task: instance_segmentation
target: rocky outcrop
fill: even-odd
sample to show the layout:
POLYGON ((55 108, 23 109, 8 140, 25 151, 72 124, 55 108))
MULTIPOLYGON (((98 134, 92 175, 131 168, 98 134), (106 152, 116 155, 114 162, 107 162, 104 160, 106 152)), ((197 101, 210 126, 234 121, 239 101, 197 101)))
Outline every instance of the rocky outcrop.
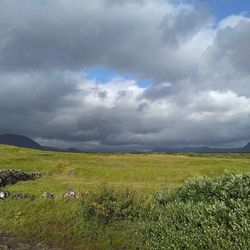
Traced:
POLYGON ((21 170, 0 170, 0 187, 4 187, 8 185, 12 185, 18 182, 18 181, 22 181, 35 180, 41 177, 43 175, 40 173, 27 173, 21 170))

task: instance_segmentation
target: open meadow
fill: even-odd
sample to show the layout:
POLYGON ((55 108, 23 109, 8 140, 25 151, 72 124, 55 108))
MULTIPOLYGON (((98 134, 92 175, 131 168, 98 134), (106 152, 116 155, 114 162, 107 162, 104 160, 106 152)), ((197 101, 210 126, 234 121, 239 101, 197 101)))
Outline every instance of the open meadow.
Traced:
POLYGON ((121 188, 129 187, 137 190, 141 190, 147 192, 155 191, 163 187, 172 188, 182 184, 188 177, 195 177, 203 175, 212 175, 217 176, 223 174, 224 170, 237 173, 250 171, 250 154, 225 153, 207 154, 189 153, 191 154, 172 154, 156 153, 140 154, 118 153, 67 153, 49 152, 0 145, 0 167, 6 169, 21 169, 28 172, 42 172, 46 177, 34 182, 28 182, 20 183, 7 188, 11 191, 25 192, 40 196, 45 190, 60 195, 69 187, 79 191, 85 191, 98 188, 98 186, 106 184, 116 187, 121 188))
MULTIPOLYGON (((6 186, 4 189, 10 192, 33 194, 34 199, 13 200, 9 199, 0 202, 0 233, 6 233, 27 239, 66 249, 77 247, 81 249, 138 249, 137 243, 141 241, 139 230, 150 236, 147 228, 153 219, 146 226, 141 224, 145 217, 149 218, 155 212, 155 217, 163 216, 158 214, 159 207, 150 205, 152 197, 158 197, 159 204, 163 205, 161 192, 170 193, 191 177, 208 176, 214 178, 223 175, 226 169, 227 173, 237 173, 250 172, 250 154, 231 153, 203 154, 175 154, 153 153, 138 154, 122 153, 66 153, 41 151, 0 145, 0 169, 21 169, 26 172, 40 172, 45 175, 36 181, 19 182, 14 185, 6 186), (84 195, 80 200, 66 200, 62 198, 63 193, 69 188, 84 195), (46 199, 41 196, 46 191, 55 194, 55 199, 46 199), (127 203, 120 204, 121 199, 126 199, 127 203), (123 207, 127 209, 124 213, 123 207), (114 215, 109 211, 113 211, 114 215)), ((153 240, 143 246, 152 249, 165 249, 154 245, 153 240)), ((235 247, 238 245, 231 245, 231 239, 226 239, 220 243, 226 247, 235 247)), ((244 236, 240 241, 243 247, 248 246, 249 242, 244 236)), ((249 233, 249 221, 246 221, 245 233, 249 233)), ((171 211, 181 210, 179 204, 176 209, 169 207, 171 211)), ((190 249, 198 244, 190 242, 190 249)), ((211 235, 212 242, 218 232, 211 235)), ((245 195, 249 198, 249 189, 245 195)), ((181 237, 175 232, 176 238, 181 237)), ((180 218, 183 211, 179 211, 180 218)), ((151 229, 156 227, 155 223, 151 229)), ((214 246, 218 246, 214 241, 214 246)), ((225 188, 219 183, 220 187, 225 188)))

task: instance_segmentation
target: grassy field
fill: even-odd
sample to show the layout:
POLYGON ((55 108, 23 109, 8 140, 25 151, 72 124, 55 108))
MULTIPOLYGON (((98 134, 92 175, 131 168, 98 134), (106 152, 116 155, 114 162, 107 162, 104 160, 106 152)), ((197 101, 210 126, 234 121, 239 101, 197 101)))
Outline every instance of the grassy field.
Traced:
POLYGON ((220 175, 226 170, 237 173, 250 171, 250 154, 155 154, 130 154, 124 153, 106 154, 102 153, 98 154, 86 153, 66 153, 46 152, 0 145, 0 167, 6 169, 21 169, 25 171, 36 171, 44 173, 46 177, 35 182, 28 182, 20 183, 8 188, 11 191, 16 191, 27 192, 36 195, 40 195, 45 191, 62 194, 69 186, 79 191, 85 191, 89 189, 94 189, 101 185, 106 184, 116 187, 127 187, 148 192, 156 190, 163 187, 171 188, 181 184, 189 177, 193 177, 203 175, 220 175))
POLYGON ((18 201, 8 200, 0 203, 0 231, 18 235, 25 238, 34 239, 53 245, 62 246, 69 250, 72 245, 78 246, 82 249, 117 249, 123 240, 118 229, 114 242, 108 244, 104 238, 93 239, 89 244, 85 243, 77 225, 78 217, 77 213, 79 206, 79 202, 65 201, 59 198, 54 200, 45 200, 41 196, 44 191, 52 192, 59 197, 70 187, 79 192, 85 192, 89 190, 98 190, 106 184, 120 191, 128 187, 138 192, 150 195, 156 191, 165 188, 170 190, 180 185, 189 177, 197 177, 202 175, 219 176, 225 171, 238 173, 245 172, 250 172, 250 154, 163 154, 153 153, 147 154, 111 153, 68 153, 46 152, 0 145, 0 169, 20 169, 30 172, 42 172, 45 176, 36 181, 20 182, 12 186, 6 187, 7 191, 32 194, 38 197, 33 201, 22 200, 18 201))

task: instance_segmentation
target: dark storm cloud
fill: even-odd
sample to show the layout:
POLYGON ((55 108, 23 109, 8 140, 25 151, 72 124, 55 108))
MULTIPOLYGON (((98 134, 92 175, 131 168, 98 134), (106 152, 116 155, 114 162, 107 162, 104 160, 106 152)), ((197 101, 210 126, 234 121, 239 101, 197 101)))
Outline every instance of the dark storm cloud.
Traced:
POLYGON ((250 59, 249 61, 250 55, 249 45, 250 37, 250 21, 241 20, 235 27, 227 27, 219 31, 215 40, 212 54, 215 60, 223 60, 229 63, 233 64, 237 71, 250 75, 250 59))
POLYGON ((199 82, 196 87, 204 89, 231 90, 239 95, 243 96, 250 97, 250 89, 248 85, 250 78, 250 65, 249 61, 250 53, 248 47, 250 36, 250 19, 243 16, 231 16, 222 21, 216 33, 213 43, 209 46, 204 54, 204 58, 199 66, 199 73, 197 82, 199 82))
POLYGON ((77 84, 79 81, 79 79, 75 79, 74 76, 55 72, 29 72, 25 73, 19 73, 17 74, 7 73, 0 75, 1 88, 0 97, 0 102, 1 108, 9 111, 19 113, 28 112, 32 109, 38 110, 42 112, 49 112, 62 107, 70 105, 70 101, 64 98, 66 96, 77 92, 77 84))
POLYGON ((95 0, 91 1, 47 0, 43 1, 29 0, 0 0, 0 133, 10 132, 28 135, 38 139, 41 143, 66 147, 74 146, 88 150, 124 150, 147 149, 188 145, 232 145, 245 142, 250 139, 249 127, 250 121, 250 70, 248 42, 250 38, 250 19, 243 16, 231 16, 215 25, 206 10, 189 5, 162 0, 143 0, 131 1, 95 0), (104 84, 87 78, 84 71, 92 67, 100 67, 135 76, 136 79, 152 79, 154 85, 143 88, 135 81, 117 77, 109 80, 104 84))
POLYGON ((36 72, 16 73, 10 73, 0 74, 1 91, 0 92, 0 128, 1 132, 5 132, 25 133, 25 134, 45 136, 48 134, 45 129, 44 125, 50 121, 60 109, 67 107, 69 108, 75 105, 75 101, 70 97, 77 93, 77 84, 79 80, 71 74, 54 72, 36 72))
POLYGON ((0 21, 2 40, 0 48, 0 60, 1 70, 12 70, 20 71, 34 69, 61 69, 78 70, 84 67, 99 66, 105 66, 109 68, 114 68, 122 72, 130 72, 139 76, 162 80, 175 80, 186 76, 194 69, 195 65, 191 63, 184 63, 188 58, 178 46, 173 50, 167 41, 184 40, 191 39, 195 32, 207 24, 206 16, 189 6, 184 5, 180 8, 161 0, 153 1, 119 1, 113 4, 109 1, 99 0, 94 0, 90 2, 77 0, 73 1, 66 0, 60 1, 39 1, 27 0, 23 1, 11 0, 1 0, 0 21))
POLYGON ((193 8, 182 7, 178 8, 176 13, 171 15, 167 14, 164 16, 161 24, 162 32, 163 30, 162 37, 164 42, 166 42, 175 47, 179 45, 179 44, 188 40, 193 36, 202 28, 207 25, 209 18, 208 9, 204 6, 198 11, 193 8))

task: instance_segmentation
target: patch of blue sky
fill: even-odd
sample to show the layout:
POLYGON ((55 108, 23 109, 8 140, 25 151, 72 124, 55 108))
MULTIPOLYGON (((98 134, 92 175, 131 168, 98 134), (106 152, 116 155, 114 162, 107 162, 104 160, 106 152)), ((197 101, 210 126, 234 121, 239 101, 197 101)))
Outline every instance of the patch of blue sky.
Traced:
POLYGON ((91 79, 97 81, 99 83, 103 83, 103 84, 108 82, 113 78, 117 77, 118 75, 115 71, 111 70, 107 70, 103 68, 99 67, 94 67, 96 68, 90 68, 84 71, 85 76, 87 79, 91 79))
POLYGON ((193 4, 197 6, 202 5, 206 5, 211 13, 211 14, 215 16, 218 21, 227 17, 231 15, 238 15, 243 13, 245 15, 249 16, 250 14, 250 0, 174 0, 174 2, 179 3, 193 4))
POLYGON ((209 5, 213 14, 220 20, 228 16, 233 15, 238 15, 243 13, 245 15, 249 15, 250 9, 250 1, 248 0, 208 0, 206 1, 208 5, 208 7, 209 5))
POLYGON ((90 68, 84 71, 84 76, 88 79, 94 80, 99 83, 102 84, 104 84, 110 82, 112 79, 116 78, 120 78, 126 80, 132 80, 136 81, 136 82, 139 87, 146 88, 152 85, 152 81, 150 80, 142 80, 132 75, 128 74, 122 74, 117 72, 113 70, 108 70, 104 68, 100 67, 93 67, 95 68, 90 68))
POLYGON ((138 81, 137 84, 139 87, 143 88, 147 88, 151 86, 152 86, 153 82, 152 80, 140 80, 142 81, 138 81))

